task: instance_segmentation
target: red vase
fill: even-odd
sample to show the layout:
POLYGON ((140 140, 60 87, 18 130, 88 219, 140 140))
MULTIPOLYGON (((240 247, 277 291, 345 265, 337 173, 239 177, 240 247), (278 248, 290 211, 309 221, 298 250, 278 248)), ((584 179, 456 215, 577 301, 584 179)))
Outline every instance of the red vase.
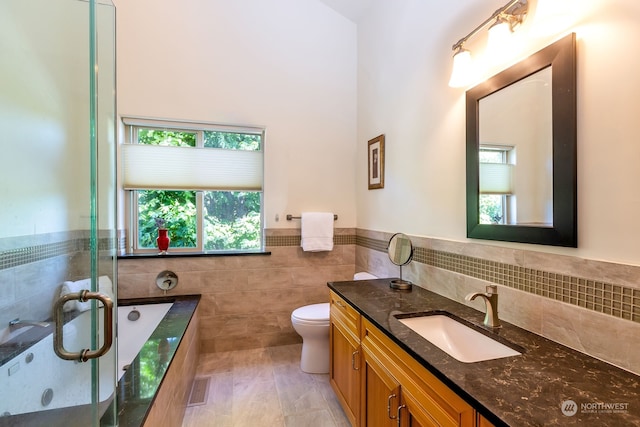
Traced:
POLYGON ((168 250, 170 243, 170 239, 168 235, 168 230, 166 229, 158 229, 158 236, 156 240, 158 249, 161 254, 166 254, 168 250))

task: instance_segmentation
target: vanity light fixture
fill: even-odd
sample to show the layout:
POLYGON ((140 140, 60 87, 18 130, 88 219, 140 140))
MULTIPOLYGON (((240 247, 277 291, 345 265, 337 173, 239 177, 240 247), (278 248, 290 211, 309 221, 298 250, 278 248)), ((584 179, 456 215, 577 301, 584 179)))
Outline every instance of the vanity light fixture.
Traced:
POLYGON ((526 17, 529 7, 528 0, 511 0, 505 5, 497 10, 487 19, 468 34, 455 43, 452 48, 454 52, 452 76, 449 82, 449 86, 454 87, 463 87, 470 83, 471 71, 471 59, 470 52, 464 48, 464 44, 478 33, 489 25, 489 48, 495 48, 495 44, 501 44, 502 40, 512 32, 514 28, 523 22, 526 17))

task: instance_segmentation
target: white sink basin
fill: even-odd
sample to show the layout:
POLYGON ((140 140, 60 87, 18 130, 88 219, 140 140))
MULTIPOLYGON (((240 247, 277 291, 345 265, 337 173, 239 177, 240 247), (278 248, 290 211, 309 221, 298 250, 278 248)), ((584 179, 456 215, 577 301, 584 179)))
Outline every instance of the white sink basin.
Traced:
POLYGON ((521 355, 521 353, 469 327, 446 315, 437 314, 425 316, 398 318, 399 321, 453 357, 462 362, 469 363, 521 355))

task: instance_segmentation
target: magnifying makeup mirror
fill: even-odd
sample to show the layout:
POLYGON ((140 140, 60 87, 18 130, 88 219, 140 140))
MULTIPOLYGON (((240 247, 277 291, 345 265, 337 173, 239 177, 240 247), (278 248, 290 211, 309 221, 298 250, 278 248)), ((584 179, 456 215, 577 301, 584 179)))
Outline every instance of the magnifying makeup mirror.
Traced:
POLYGON ((398 279, 391 280, 390 285, 391 289, 406 290, 410 290, 412 286, 411 282, 402 279, 402 266, 407 265, 412 260, 413 254, 413 247, 411 241, 408 236, 402 233, 396 233, 390 238, 387 250, 389 258, 393 264, 400 266, 400 278, 398 279))

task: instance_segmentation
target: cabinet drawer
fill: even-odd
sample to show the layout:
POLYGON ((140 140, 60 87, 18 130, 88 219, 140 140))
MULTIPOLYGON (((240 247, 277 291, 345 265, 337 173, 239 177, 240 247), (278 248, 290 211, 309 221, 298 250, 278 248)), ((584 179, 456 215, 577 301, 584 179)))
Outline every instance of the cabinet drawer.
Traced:
POLYGON ((360 335, 360 315, 354 308, 331 290, 330 295, 330 311, 332 319, 336 318, 351 332, 359 339, 360 335))

